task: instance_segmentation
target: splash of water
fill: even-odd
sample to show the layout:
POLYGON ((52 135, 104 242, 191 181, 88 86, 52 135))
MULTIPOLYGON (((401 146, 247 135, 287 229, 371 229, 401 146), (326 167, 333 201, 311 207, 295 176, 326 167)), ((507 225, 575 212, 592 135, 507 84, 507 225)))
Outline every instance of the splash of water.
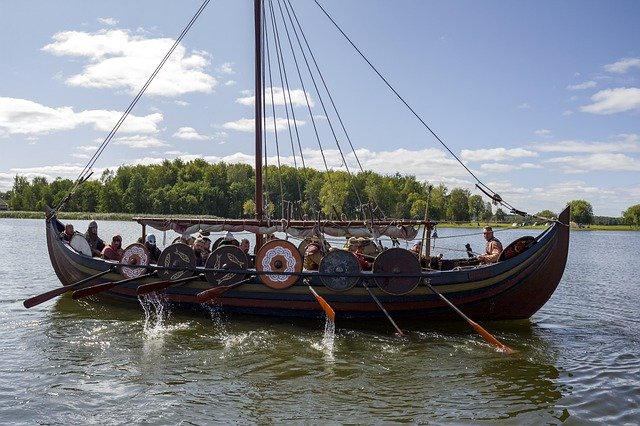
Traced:
POLYGON ((209 313, 212 321, 216 330, 218 330, 222 339, 224 340, 228 334, 224 323, 219 305, 213 304, 206 304, 205 306, 209 313))
POLYGON ((139 296, 139 300, 144 311, 145 315, 143 330, 147 339, 154 339, 161 338, 163 334, 167 331, 165 324, 170 315, 170 312, 163 300, 157 293, 150 293, 143 296, 139 296))
POLYGON ((311 346, 320 351, 324 354, 324 358, 328 361, 333 361, 334 359, 335 328, 335 322, 330 320, 329 317, 326 317, 324 332, 322 340, 318 344, 314 344, 311 346))

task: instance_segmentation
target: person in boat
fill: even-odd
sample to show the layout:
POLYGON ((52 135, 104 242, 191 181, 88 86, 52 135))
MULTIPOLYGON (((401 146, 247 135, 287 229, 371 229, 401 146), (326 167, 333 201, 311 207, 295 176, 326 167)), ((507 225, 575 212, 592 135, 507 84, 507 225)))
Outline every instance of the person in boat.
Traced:
POLYGON ((503 249, 502 243, 495 237, 491 226, 487 226, 483 228, 483 236, 487 242, 486 247, 485 254, 478 255, 477 258, 481 263, 496 263, 503 249))
POLYGON ((410 250, 416 257, 420 258, 422 250, 422 243, 423 242, 419 241, 412 246, 410 250))
POLYGON ((210 238, 207 236, 202 236, 202 237, 204 244, 204 252, 208 258, 209 253, 210 255, 211 253, 211 246, 212 242, 210 238))
POLYGON ((69 244, 74 234, 75 236, 75 232, 73 224, 69 223, 65 225, 65 230, 60 233, 60 238, 69 244))
POLYGON ((187 239, 182 236, 177 236, 172 242, 172 244, 180 243, 185 244, 187 244, 187 239))
POLYGON ((155 263, 156 265, 162 251, 157 247, 156 242, 156 238, 154 234, 147 234, 144 245, 148 249, 150 256, 150 263, 155 263))
POLYGON ((275 240, 276 240, 280 239, 274 235, 276 234, 266 234, 264 240, 265 243, 268 242, 275 240))
POLYGON ((310 238, 305 250, 303 264, 303 268, 307 270, 318 270, 321 261, 323 257, 322 243, 319 238, 310 238))
POLYGON ((247 255, 249 255, 250 245, 250 243, 248 239, 247 238, 243 238, 240 242, 240 249, 247 255))
POLYGON ((222 241, 220 242, 220 246, 227 245, 233 245, 237 247, 239 247, 239 243, 232 233, 229 230, 222 241))
POLYGON ((361 270, 371 270, 373 264, 365 258, 364 250, 365 246, 370 240, 366 238, 352 237, 348 239, 348 249, 357 259, 359 263, 361 270))
POLYGON ((92 256, 97 257, 101 257, 102 251, 104 249, 105 245, 104 241, 98 236, 98 226, 96 221, 91 221, 88 226, 88 228, 84 236, 87 241, 88 242, 92 252, 92 256))
POLYGON ((102 251, 102 258, 107 260, 120 261, 122 257, 123 253, 122 244, 122 237, 119 235, 114 235, 110 244, 106 245, 102 251))
POLYGON ((196 266, 204 266, 206 262, 208 256, 205 250, 205 245, 203 237, 197 237, 194 241, 192 246, 194 253, 196 257, 196 266))

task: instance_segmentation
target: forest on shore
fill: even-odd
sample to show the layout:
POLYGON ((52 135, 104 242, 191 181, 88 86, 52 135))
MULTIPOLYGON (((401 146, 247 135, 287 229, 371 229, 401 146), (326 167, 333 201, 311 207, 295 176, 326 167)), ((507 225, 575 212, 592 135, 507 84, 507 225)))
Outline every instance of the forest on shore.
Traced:
MULTIPOLYGON (((71 212, 123 213, 166 216, 175 215, 203 215, 227 218, 251 218, 255 217, 254 188, 255 184, 254 169, 248 164, 209 163, 201 159, 186 162, 178 159, 150 165, 124 165, 115 170, 105 170, 99 179, 88 180, 74 189, 74 181, 58 178, 50 182, 46 178, 37 177, 30 181, 25 177, 17 175, 11 190, 0 195, 14 211, 44 211, 45 205, 57 207, 73 189, 73 194, 65 200, 64 211, 71 212)), ((470 221, 495 222, 513 221, 512 215, 500 208, 493 210, 491 203, 465 189, 459 188, 449 189, 443 185, 434 186, 417 180, 414 176, 395 175, 387 176, 368 171, 355 174, 339 171, 323 172, 308 168, 302 169, 286 166, 268 166, 263 171, 264 198, 268 215, 273 218, 289 217, 293 219, 313 218, 358 220, 366 217, 424 219, 428 201, 428 218, 437 221, 466 222, 470 221)), ((640 205, 630 207, 620 218, 594 216, 591 205, 583 200, 568 201, 572 208, 572 220, 578 223, 592 225, 605 225, 640 224, 640 205)), ((550 218, 555 217, 559 212, 542 211, 527 213, 550 218)))

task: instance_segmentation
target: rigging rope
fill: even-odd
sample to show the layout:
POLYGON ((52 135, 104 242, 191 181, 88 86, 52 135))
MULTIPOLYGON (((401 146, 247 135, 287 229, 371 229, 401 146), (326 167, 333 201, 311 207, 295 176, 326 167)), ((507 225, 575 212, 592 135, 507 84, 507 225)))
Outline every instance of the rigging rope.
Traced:
MULTIPOLYGON (((280 153, 278 134, 277 122, 275 106, 275 97, 273 91, 273 85, 271 69, 271 60, 269 48, 269 40, 266 23, 265 15, 263 12, 263 28, 265 28, 264 35, 265 39, 266 55, 267 62, 266 65, 268 72, 271 100, 271 104, 273 117, 274 135, 277 159, 277 165, 280 194, 281 204, 281 216, 284 217, 284 195, 281 170, 280 153)), ((265 112, 265 120, 266 118, 266 110, 265 112)))
MULTIPOLYGON (((291 115, 293 118, 296 131, 297 139, 303 166, 303 170, 305 167, 304 158, 302 154, 302 150, 299 136, 297 126, 295 122, 295 115, 287 76, 286 71, 286 67, 284 67, 284 59, 278 28, 276 24, 276 19, 273 6, 270 0, 270 13, 274 36, 274 41, 280 79, 281 84, 283 88, 282 93, 283 101, 287 122, 287 127, 291 146, 294 168, 298 170, 291 123, 291 119, 289 115, 289 106, 291 109, 291 115), (287 103, 287 94, 289 98, 289 103, 287 103)), ((296 172, 295 176, 299 200, 302 200, 302 190, 300 180, 298 175, 296 172)))
MULTIPOLYGON (((302 37, 305 41, 306 46, 310 56, 313 60, 316 67, 316 71, 323 84, 326 92, 333 103, 331 95, 310 47, 305 36, 301 25, 289 0, 285 0, 284 5, 290 20, 301 52, 310 75, 324 114, 328 119, 329 115, 322 97, 312 70, 299 37, 294 21, 302 37), (291 19, 292 14, 294 19, 291 19)), ((350 179, 350 183, 352 187, 360 205, 363 204, 354 181, 354 177, 350 170, 337 136, 331 120, 326 119, 334 139, 345 169, 350 179)), ((363 171, 354 149, 349 139, 352 150, 361 169, 363 171)), ((334 103, 333 105, 337 116, 341 124, 343 124, 339 114, 334 103)), ((348 135, 345 128, 345 133, 348 139, 348 135)))
POLYGON ((56 207, 56 211, 62 209, 63 205, 72 195, 76 190, 80 184, 87 180, 92 173, 91 169, 107 146, 111 141, 123 123, 156 76, 191 28, 195 22, 202 13, 211 0, 204 0, 204 1, 168 51, 140 90, 129 105, 116 124, 103 141, 79 175, 70 191, 56 207))
POLYGON ((429 126, 387 80, 369 60, 359 48, 354 43, 336 22, 320 4, 318 0, 314 0, 315 3, 330 21, 369 66, 405 106, 420 122, 432 135, 477 182, 476 186, 491 198, 496 204, 500 204, 510 209, 513 213, 526 216, 527 213, 516 209, 502 199, 502 197, 490 188, 479 179, 459 158, 429 126))

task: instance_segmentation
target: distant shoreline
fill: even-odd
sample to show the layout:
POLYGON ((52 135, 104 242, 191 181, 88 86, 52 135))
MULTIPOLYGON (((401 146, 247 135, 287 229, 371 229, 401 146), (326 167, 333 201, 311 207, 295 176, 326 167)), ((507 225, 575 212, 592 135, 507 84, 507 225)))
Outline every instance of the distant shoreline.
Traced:
MULTIPOLYGON (((60 220, 64 221, 81 220, 126 221, 132 221, 134 217, 145 216, 155 216, 164 218, 179 217, 206 218, 217 218, 213 216, 183 215, 178 216, 174 215, 162 215, 119 213, 99 213, 77 212, 61 212, 58 216, 60 220)), ((601 225, 590 225, 582 228, 572 227, 572 231, 591 231, 595 230, 618 231, 640 231, 640 228, 626 225, 613 225, 609 226, 601 225)), ((0 220, 5 218, 22 219, 44 219, 44 212, 14 211, 0 211, 0 220)), ((486 223, 474 221, 467 223, 438 222, 438 227, 443 228, 477 228, 488 224, 486 223)), ((490 222, 488 225, 498 228, 516 228, 510 223, 500 223, 490 222)), ((528 229, 544 229, 545 225, 527 225, 518 227, 528 229)))

